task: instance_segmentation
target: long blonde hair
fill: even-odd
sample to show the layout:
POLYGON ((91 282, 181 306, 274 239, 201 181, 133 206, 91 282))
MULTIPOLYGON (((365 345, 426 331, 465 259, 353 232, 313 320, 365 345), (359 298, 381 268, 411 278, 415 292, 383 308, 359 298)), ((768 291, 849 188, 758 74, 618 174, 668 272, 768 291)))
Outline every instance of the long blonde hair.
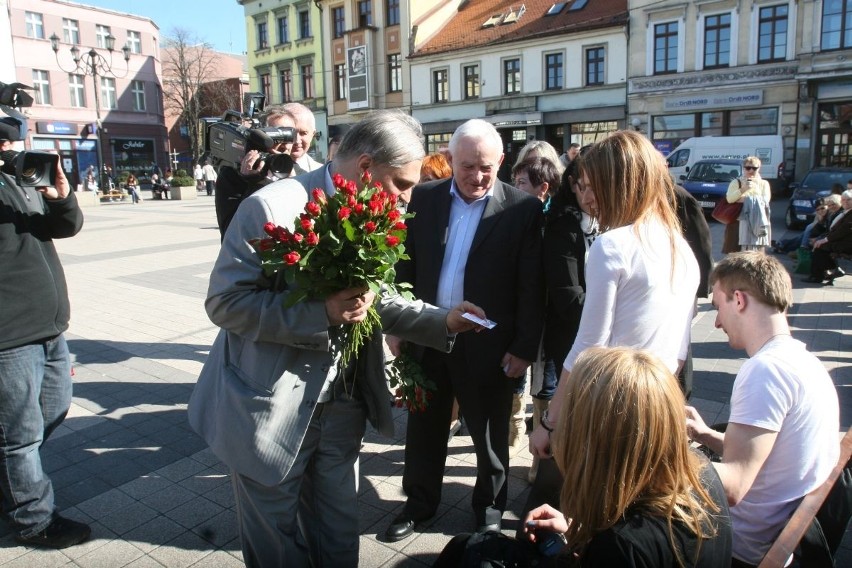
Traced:
POLYGON ((660 360, 649 352, 625 347, 608 348, 594 347, 582 352, 573 368, 553 441, 554 458, 564 477, 560 505, 563 513, 572 520, 565 536, 571 546, 584 546, 598 533, 615 525, 631 507, 664 518, 668 523, 670 544, 681 566, 685 562, 673 536, 672 521, 683 523, 698 539, 698 551, 702 539, 713 537, 716 531, 709 512, 720 511, 700 482, 701 461, 689 448, 686 432, 685 401, 676 379, 660 360))

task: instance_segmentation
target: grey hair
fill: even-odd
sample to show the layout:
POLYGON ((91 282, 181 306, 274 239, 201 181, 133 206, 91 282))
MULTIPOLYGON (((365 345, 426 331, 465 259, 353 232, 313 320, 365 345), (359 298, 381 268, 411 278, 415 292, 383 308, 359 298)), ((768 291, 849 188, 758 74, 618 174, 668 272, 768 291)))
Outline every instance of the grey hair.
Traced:
POLYGON ((450 139, 449 146, 449 151, 452 156, 459 144, 460 140, 464 138, 477 141, 483 141, 487 142, 502 153, 503 143, 499 133, 495 127, 490 123, 481 119, 472 119, 467 121, 457 128, 450 139))
POLYGON ((527 143, 520 151, 517 159, 513 167, 517 166, 526 159, 531 151, 535 151, 539 157, 550 161, 556 168, 560 177, 565 169, 560 160, 558 154, 553 146, 547 142, 542 140, 535 140, 527 143))
POLYGON ((283 110, 293 116, 295 121, 299 123, 299 118, 303 117, 309 120, 311 125, 311 130, 316 130, 316 120, 313 111, 302 103, 291 102, 280 105, 283 110))
POLYGON ((285 108, 286 105, 275 104, 277 105, 270 105, 266 107, 261 115, 260 120, 263 125, 268 125, 269 121, 281 117, 286 117, 292 120, 295 125, 296 121, 296 116, 289 110, 285 108))
POLYGON ((852 190, 846 190, 841 193, 841 198, 846 197, 844 198, 851 199, 852 199, 852 190))
POLYGON ((343 138, 337 151, 336 158, 341 160, 355 158, 364 154, 370 155, 375 163, 397 168, 425 157, 423 130, 419 121, 399 110, 377 110, 371 112, 347 131, 343 138))
MULTIPOLYGON (((841 205, 840 195, 835 194, 831 194, 822 199, 825 205, 832 204, 837 205, 841 205)), ((850 192, 850 196, 852 196, 852 192, 847 191, 843 193, 850 192)))

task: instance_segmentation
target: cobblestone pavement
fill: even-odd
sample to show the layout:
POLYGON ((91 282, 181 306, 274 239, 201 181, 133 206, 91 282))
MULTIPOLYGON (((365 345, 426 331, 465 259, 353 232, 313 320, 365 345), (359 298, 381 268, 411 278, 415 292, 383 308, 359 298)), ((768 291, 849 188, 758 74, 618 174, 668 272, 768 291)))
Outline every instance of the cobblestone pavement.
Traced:
MULTIPOLYGON (((72 296, 72 322, 67 336, 75 365, 74 401, 66 422, 43 447, 44 465, 54 482, 59 506, 68 516, 92 523, 93 534, 90 542, 61 551, 36 550, 16 545, 4 527, 0 529, 0 566, 155 567, 242 567, 234 515, 234 504, 227 472, 185 422, 187 400, 217 330, 205 315, 203 305, 208 277, 220 244, 212 198, 200 194, 198 200, 106 204, 85 209, 85 227, 77 237, 57 242, 72 296)), ((463 433, 452 440, 447 465, 442 504, 436 517, 411 538, 398 543, 383 542, 383 532, 404 501, 401 485, 405 415, 399 412, 396 440, 384 439, 371 432, 366 437, 361 464, 361 566, 428 566, 454 534, 472 530, 473 519, 469 504, 476 462, 470 438, 463 433)), ((852 276, 838 280, 836 287, 817 287, 795 280, 795 306, 789 316, 796 337, 806 342, 828 367, 840 394, 842 428, 852 425, 852 367, 849 308, 852 297, 852 276)), ((708 302, 702 301, 693 327, 696 384, 692 401, 709 422, 726 421, 732 380, 746 355, 729 349, 724 333, 714 328, 714 314, 708 302)), ((532 457, 522 448, 511 456, 510 509, 505 515, 504 530, 513 534, 528 487, 524 478, 532 457)), ((839 565, 852 565, 852 540, 847 536, 839 565)), ((774 207, 780 232, 783 204, 774 207)), ((721 226, 713 225, 715 241, 721 242, 721 226)))

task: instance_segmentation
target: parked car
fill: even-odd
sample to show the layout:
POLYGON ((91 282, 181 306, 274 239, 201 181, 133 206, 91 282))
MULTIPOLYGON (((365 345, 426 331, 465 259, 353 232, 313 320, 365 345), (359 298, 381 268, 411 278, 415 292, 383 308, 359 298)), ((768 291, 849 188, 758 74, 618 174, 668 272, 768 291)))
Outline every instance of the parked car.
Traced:
POLYGON ((680 183, 698 202, 706 214, 710 214, 720 199, 723 199, 727 192, 730 182, 742 174, 742 161, 735 159, 711 159, 696 161, 687 175, 680 175, 680 183))
POLYGON ((785 216, 785 223, 788 228, 799 228, 808 224, 813 220, 815 212, 815 201, 830 194, 832 186, 836 183, 841 184, 845 190, 847 181, 852 179, 852 168, 844 167, 818 167, 810 170, 801 181, 791 184, 792 193, 785 216))

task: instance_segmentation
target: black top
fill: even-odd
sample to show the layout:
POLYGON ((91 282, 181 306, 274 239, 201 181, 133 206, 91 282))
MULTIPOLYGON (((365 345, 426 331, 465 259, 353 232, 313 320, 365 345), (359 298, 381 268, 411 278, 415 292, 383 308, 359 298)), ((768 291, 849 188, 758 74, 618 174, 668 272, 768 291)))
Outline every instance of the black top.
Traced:
POLYGON ((244 176, 234 167, 223 165, 218 169, 218 175, 215 185, 215 195, 214 200, 217 220, 222 239, 241 201, 265 185, 265 179, 264 175, 252 176, 244 176))
MULTIPOLYGON (((585 567, 675 568, 679 566, 669 539, 668 527, 665 519, 636 510, 629 510, 624 519, 611 528, 596 535, 581 554, 580 566, 585 567)), ((701 541, 699 554, 696 560, 696 539, 692 532, 680 523, 673 523, 674 536, 686 567, 707 568, 728 567, 731 563, 732 532, 727 502, 721 482, 713 467, 708 462, 702 472, 702 480, 712 499, 721 508, 714 520, 717 530, 717 537, 701 541)))

